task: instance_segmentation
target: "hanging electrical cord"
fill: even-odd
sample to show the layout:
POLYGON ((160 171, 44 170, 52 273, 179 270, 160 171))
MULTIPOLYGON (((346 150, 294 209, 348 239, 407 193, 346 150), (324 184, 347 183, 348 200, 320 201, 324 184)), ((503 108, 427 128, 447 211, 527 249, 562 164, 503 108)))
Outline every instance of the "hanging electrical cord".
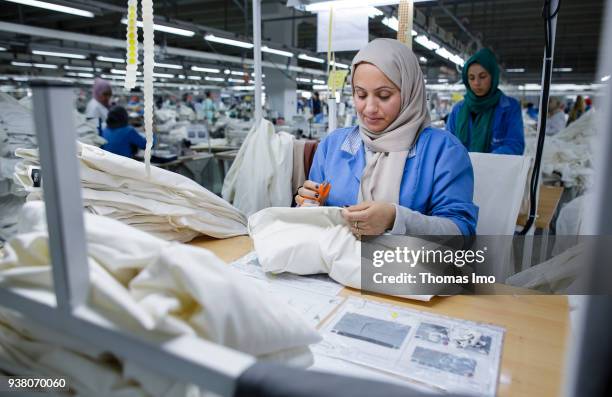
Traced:
POLYGON ((154 39, 153 16, 153 0, 142 0, 141 4, 143 25, 143 64, 144 86, 143 94, 144 100, 144 122, 146 139, 145 154, 144 158, 145 162, 146 175, 150 178, 150 163, 153 140, 153 117, 154 101, 153 92, 154 88, 153 81, 154 57, 154 39))
POLYGON ((560 8, 561 0, 559 0, 556 8, 551 14, 551 0, 545 0, 542 12, 542 16, 544 20, 545 34, 544 74, 542 92, 539 115, 540 120, 538 134, 538 139, 535 160, 529 187, 530 203, 529 215, 526 224, 518 235, 526 235, 534 224, 536 216, 537 204, 537 195, 542 158, 545 138, 546 124, 546 117, 548 110, 548 104, 553 63, 553 42, 552 21, 557 15, 560 8))

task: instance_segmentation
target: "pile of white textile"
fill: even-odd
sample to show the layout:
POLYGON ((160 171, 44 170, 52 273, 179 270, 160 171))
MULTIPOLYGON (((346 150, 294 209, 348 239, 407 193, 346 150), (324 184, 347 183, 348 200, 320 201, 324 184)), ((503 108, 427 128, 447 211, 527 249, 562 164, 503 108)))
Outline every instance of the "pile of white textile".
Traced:
MULTIPOLYGON (((542 165, 542 171, 544 176, 552 177, 558 173, 566 187, 577 187, 580 193, 586 190, 591 186, 591 176, 593 172, 591 159, 593 155, 591 143, 593 137, 597 135, 596 120, 596 114, 593 109, 584 114, 577 120, 555 135, 546 137, 543 154, 542 165)), ((537 135, 526 136, 526 154, 535 158, 535 152, 537 144, 537 135)))
MULTIPOLYGON (((87 307, 110 321, 125 332, 151 340, 163 340, 183 336, 205 339, 255 356, 278 360, 290 356, 302 355, 302 366, 313 362, 308 345, 319 342, 320 336, 299 314, 223 262, 208 250, 165 241, 109 218, 86 214, 85 219, 90 277, 90 291, 87 307)), ((0 368, 17 374, 32 373, 68 377, 81 396, 199 396, 197 389, 165 379, 127 362, 101 354, 95 345, 86 345, 75 339, 33 324, 36 319, 25 319, 3 308, 0 312, 0 368)), ((26 203, 20 223, 20 233, 9 242, 0 263, 0 284, 52 293, 52 279, 43 204, 39 202, 26 203)))
POLYGON ((246 214, 250 215, 262 209, 275 206, 290 206, 292 202, 293 150, 294 137, 284 132, 275 133, 273 124, 263 118, 261 123, 250 130, 225 178, 222 193, 223 197, 246 214))
MULTIPOLYGON (((225 201, 195 182, 181 175, 156 167, 151 167, 151 177, 147 177, 144 164, 135 160, 120 156, 89 145, 81 144, 77 148, 81 167, 80 172, 84 205, 93 213, 110 217, 148 232, 166 240, 188 241, 201 234, 219 238, 224 238, 246 234, 246 218, 242 213, 225 201)), ((30 169, 39 165, 37 150, 18 150, 16 154, 25 160, 16 167, 15 180, 29 192, 28 200, 40 199, 42 195, 40 188, 34 188, 30 169)))
MULTIPOLYGON (((0 240, 6 240, 16 233, 16 217, 25 200, 24 193, 19 191, 18 186, 13 183, 14 168, 21 160, 14 155, 16 148, 36 148, 37 144, 31 107, 31 99, 27 97, 19 101, 7 94, 0 92, 0 240)), ((95 126, 87 122, 84 116, 74 110, 74 120, 78 138, 82 142, 98 145, 103 144, 107 141, 100 137, 95 126)))

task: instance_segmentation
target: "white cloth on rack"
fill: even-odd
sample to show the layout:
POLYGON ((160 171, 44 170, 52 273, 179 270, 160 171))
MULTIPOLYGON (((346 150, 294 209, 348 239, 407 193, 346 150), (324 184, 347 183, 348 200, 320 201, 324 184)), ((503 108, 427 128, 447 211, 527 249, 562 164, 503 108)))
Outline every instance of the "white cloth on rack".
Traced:
POLYGON ((250 215, 262 209, 277 206, 290 206, 292 201, 293 145, 294 137, 284 132, 275 133, 273 124, 263 118, 261 123, 250 130, 225 178, 222 193, 223 197, 246 214, 250 215))
MULTIPOLYGON (((295 312, 234 269, 226 265, 210 251, 192 246, 164 241, 144 232, 109 218, 86 214, 85 221, 91 284, 88 306, 112 321, 121 328, 142 336, 163 335, 191 335, 203 338, 255 356, 270 354, 307 346, 320 340, 318 333, 295 312)), ((20 223, 20 233, 7 243, 5 255, 0 261, 0 282, 10 285, 18 284, 25 288, 39 288, 52 291, 52 280, 43 202, 30 202, 25 205, 20 223)))
POLYGON ((474 172, 474 203, 479 206, 478 222, 476 232, 480 235, 514 235, 516 223, 526 185, 531 159, 525 156, 490 154, 469 152, 474 172))
MULTIPOLYGON (((146 176, 144 164, 135 160, 120 156, 89 145, 80 144, 77 149, 81 167, 80 171, 84 205, 93 213, 110 217, 168 240, 188 241, 201 234, 222 238, 246 234, 246 218, 242 213, 225 201, 190 179, 178 174, 152 166, 150 179, 146 176)), ((14 178, 30 193, 29 200, 40 198, 40 189, 34 187, 28 166, 38 165, 38 153, 34 150, 18 150, 16 154, 25 160, 17 166, 14 178)))

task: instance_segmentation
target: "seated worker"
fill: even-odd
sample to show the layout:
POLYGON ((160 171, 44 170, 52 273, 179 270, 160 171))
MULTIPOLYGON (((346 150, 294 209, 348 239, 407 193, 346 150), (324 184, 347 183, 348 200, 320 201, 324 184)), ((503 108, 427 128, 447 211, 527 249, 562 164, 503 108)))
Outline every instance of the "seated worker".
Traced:
POLYGON ((499 69, 493 52, 487 48, 483 48, 467 60, 462 71, 462 79, 467 91, 463 100, 454 106, 446 124, 447 129, 459 138, 466 148, 471 152, 522 155, 524 151, 524 130, 520 103, 516 100, 507 96, 498 88, 499 78, 499 69))
POLYGON ((132 158, 139 149, 145 149, 146 141, 145 137, 138 133, 136 129, 128 125, 128 114, 125 108, 118 106, 114 106, 109 111, 106 122, 106 127, 102 133, 103 138, 107 140, 106 144, 101 147, 103 149, 116 154, 127 157, 132 158))
POLYGON ((474 176, 467 150, 458 139, 447 131, 431 127, 427 105, 424 79, 417 58, 407 46, 393 39, 376 39, 364 47, 354 58, 351 69, 353 96, 359 121, 358 126, 338 129, 329 135, 318 145, 308 179, 299 190, 294 200, 301 206, 319 205, 317 187, 324 182, 330 182, 331 188, 325 206, 348 206, 342 212, 355 235, 378 235, 388 232, 400 235, 471 235, 475 233, 478 209, 473 202, 474 176))

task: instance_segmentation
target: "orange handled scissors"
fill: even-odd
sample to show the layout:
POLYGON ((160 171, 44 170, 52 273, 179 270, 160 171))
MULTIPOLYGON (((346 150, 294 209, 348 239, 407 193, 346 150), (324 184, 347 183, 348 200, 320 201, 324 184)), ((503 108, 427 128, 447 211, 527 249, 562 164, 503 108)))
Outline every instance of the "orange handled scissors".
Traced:
POLYGON ((319 185, 317 190, 318 196, 317 200, 322 206, 329 194, 331 188, 331 184, 327 181, 320 184, 319 185))

